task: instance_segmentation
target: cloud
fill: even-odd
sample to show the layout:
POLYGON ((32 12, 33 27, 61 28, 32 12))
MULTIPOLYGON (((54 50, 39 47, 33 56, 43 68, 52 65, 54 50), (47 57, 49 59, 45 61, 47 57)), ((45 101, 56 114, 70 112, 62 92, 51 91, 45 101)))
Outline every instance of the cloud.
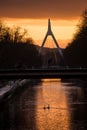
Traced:
POLYGON ((4 17, 17 18, 31 18, 36 19, 41 18, 45 18, 62 19, 66 19, 75 18, 81 15, 82 11, 86 8, 87 4, 87 0, 58 0, 12 0, 14 1, 10 0, 3 0, 1 1, 0 2, 0 17, 4 17))

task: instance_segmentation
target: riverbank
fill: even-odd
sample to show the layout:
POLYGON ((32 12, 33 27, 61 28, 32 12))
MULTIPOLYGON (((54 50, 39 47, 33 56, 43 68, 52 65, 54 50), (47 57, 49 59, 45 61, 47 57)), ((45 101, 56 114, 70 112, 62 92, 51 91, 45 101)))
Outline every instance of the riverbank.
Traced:
POLYGON ((24 80, 20 80, 12 81, 14 80, 8 81, 8 83, 6 85, 1 88, 0 89, 0 103, 1 103, 8 99, 9 98, 10 98, 13 93, 17 88, 22 86, 28 82, 30 81, 27 79, 28 80, 24 79, 24 80))
MULTIPOLYGON (((0 88, 0 104, 5 102, 13 96, 13 94, 17 93, 19 90, 20 92, 22 88, 23 90, 23 86, 24 86, 31 83, 35 82, 35 81, 36 80, 25 79, 21 80, 19 79, 20 80, 17 80, 13 81, 15 80, 8 81, 8 83, 4 86, 0 88)), ((36 82, 40 82, 41 81, 36 81, 36 82)))

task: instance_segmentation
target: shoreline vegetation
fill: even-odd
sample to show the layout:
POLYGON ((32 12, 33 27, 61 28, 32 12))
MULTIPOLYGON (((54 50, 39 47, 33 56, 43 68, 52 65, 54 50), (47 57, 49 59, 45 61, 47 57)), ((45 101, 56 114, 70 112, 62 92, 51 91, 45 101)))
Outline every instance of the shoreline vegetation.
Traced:
POLYGON ((24 29, 24 31, 19 27, 14 28, 10 28, 6 26, 2 23, 0 23, 0 68, 16 68, 27 67, 25 66, 29 67, 36 66, 34 67, 41 66, 41 58, 38 53, 38 51, 31 38, 25 39, 25 36, 27 32, 24 29))
POLYGON ((64 56, 66 61, 68 65, 68 66, 75 67, 87 67, 87 62, 86 58, 87 54, 87 10, 86 8, 83 12, 81 19, 79 22, 78 27, 77 25, 77 30, 74 35, 72 40, 71 43, 70 42, 66 48, 65 47, 63 54, 64 52, 64 56))

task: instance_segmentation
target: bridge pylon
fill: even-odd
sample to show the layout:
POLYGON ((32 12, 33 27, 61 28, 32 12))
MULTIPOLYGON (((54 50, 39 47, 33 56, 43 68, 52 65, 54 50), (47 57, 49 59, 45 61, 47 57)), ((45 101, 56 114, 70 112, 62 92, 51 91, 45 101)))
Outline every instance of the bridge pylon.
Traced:
POLYGON ((39 50, 39 54, 40 54, 45 43, 48 36, 51 36, 53 39, 55 44, 58 49, 59 54, 62 60, 64 59, 64 58, 61 48, 60 48, 56 39, 53 33, 51 27, 51 23, 49 18, 48 21, 48 29, 43 41, 39 50))

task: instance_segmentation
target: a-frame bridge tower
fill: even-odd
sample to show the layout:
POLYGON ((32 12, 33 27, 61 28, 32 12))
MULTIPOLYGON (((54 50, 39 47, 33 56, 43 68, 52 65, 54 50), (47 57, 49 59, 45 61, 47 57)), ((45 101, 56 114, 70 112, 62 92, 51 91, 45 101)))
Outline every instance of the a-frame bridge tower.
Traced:
POLYGON ((48 21, 48 29, 43 41, 41 47, 39 51, 40 54, 45 43, 48 36, 52 36, 53 39, 55 44, 58 49, 59 54, 62 59, 63 59, 63 55, 62 51, 59 46, 57 41, 51 29, 51 23, 49 18, 48 21))
POLYGON ((64 57, 61 49, 59 46, 57 41, 51 29, 51 23, 49 18, 48 21, 48 29, 43 41, 41 46, 39 50, 39 54, 41 54, 42 49, 46 41, 48 36, 51 36, 52 37, 55 44, 58 50, 58 54, 59 54, 61 60, 64 61, 64 57))

